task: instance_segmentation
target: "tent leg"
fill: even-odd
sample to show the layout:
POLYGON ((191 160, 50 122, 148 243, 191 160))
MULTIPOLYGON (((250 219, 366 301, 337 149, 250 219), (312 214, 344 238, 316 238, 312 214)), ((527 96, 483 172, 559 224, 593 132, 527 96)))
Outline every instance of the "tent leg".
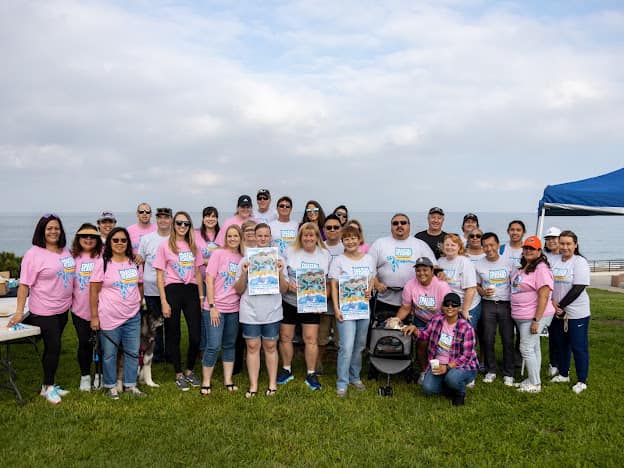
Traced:
POLYGON ((544 225, 545 209, 545 207, 542 207, 541 212, 538 217, 538 221, 536 231, 536 236, 538 236, 541 240, 544 225))

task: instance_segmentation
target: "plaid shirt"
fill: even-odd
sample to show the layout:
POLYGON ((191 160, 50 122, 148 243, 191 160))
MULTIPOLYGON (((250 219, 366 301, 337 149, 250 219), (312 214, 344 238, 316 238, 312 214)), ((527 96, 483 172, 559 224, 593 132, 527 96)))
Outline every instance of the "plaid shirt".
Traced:
MULTIPOLYGON (((449 364, 454 363, 456 368, 464 370, 478 370, 478 362, 475 349, 476 345, 475 332, 471 325, 460 316, 457 322, 454 336, 449 358, 449 364)), ((441 334, 445 317, 442 313, 437 313, 431 320, 424 329, 419 331, 417 340, 428 341, 428 360, 435 359, 437 345, 441 334)), ((427 370, 431 367, 428 363, 427 370)))

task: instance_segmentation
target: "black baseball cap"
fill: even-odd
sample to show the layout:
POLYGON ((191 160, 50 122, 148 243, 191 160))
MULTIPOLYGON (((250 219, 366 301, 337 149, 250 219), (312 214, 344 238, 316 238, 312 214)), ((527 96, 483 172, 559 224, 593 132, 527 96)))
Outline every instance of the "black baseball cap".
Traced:
POLYGON ((237 206, 240 207, 252 207, 252 203, 251 199, 249 195, 241 195, 238 199, 237 206))
POLYGON ((165 216, 172 217, 172 209, 170 208, 161 207, 156 209, 156 217, 161 216, 165 216))
POLYGON ((433 268, 433 262, 427 257, 419 257, 416 261, 414 266, 415 268, 419 266, 426 266, 432 268, 433 268))
POLYGON ((443 299, 442 304, 444 306, 449 306, 459 307, 461 304, 461 299, 459 295, 456 293, 452 292, 447 294, 446 294, 443 299))
POLYGON ((429 215, 434 214, 438 214, 444 216, 445 214, 443 209, 439 207, 436 206, 431 208, 428 213, 429 215))

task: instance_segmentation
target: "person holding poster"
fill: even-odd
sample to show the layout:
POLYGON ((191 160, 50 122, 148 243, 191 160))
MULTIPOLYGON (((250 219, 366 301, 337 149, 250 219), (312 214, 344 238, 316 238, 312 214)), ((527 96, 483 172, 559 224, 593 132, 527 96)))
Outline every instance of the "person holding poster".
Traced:
POLYGON ((252 398, 257 394, 260 365, 260 351, 261 345, 264 352, 269 381, 265 396, 273 396, 277 390, 277 376, 278 362, 277 343, 283 312, 281 293, 285 293, 288 288, 288 279, 283 272, 284 264, 277 254, 278 247, 271 247, 271 229, 266 223, 259 223, 254 230, 257 243, 257 248, 247 249, 245 258, 239 263, 236 282, 234 286, 237 293, 241 296, 239 318, 247 348, 247 366, 249 377, 249 390, 245 393, 246 398, 252 398), (276 291, 272 286, 277 286, 276 291))
POLYGON ((337 396, 345 397, 349 383, 359 390, 366 390, 360 376, 362 364, 362 353, 366 344, 370 313, 368 303, 371 294, 371 290, 376 271, 375 262, 371 256, 359 251, 360 239, 358 229, 348 226, 342 230, 342 243, 344 247, 344 253, 333 260, 330 268, 329 277, 331 281, 331 295, 336 316, 336 323, 340 336, 340 340, 337 365, 337 396))
MULTIPOLYGON (((318 331, 322 309, 321 302, 317 294, 314 301, 304 301, 300 293, 304 276, 315 276, 320 272, 323 276, 327 274, 330 254, 324 246, 318 226, 313 222, 306 222, 301 226, 294 244, 288 248, 285 261, 289 280, 288 290, 283 296, 283 309, 284 315, 280 330, 280 350, 283 366, 277 378, 277 384, 285 384, 294 378, 291 366, 294 351, 292 342, 297 322, 302 325, 303 336, 305 347, 305 359, 307 370, 306 383, 311 390, 318 390, 322 388, 315 371, 318 354, 318 331), (317 308, 315 312, 308 312, 311 307, 317 308)), ((315 281, 315 286, 325 288, 324 276, 321 284, 315 281)), ((311 282, 309 277, 307 283, 311 282)))

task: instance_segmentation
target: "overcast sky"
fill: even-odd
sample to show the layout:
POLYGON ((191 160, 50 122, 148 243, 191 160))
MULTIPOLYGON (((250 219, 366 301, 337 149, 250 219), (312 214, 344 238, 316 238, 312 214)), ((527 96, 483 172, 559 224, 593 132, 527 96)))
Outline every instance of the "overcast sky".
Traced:
POLYGON ((276 196, 290 194, 300 212, 307 198, 317 199, 328 209, 345 202, 351 210, 425 210, 436 204, 450 211, 534 211, 545 185, 598 175, 624 166, 624 8, 620 1, 538 1, 496 2, 472 0, 418 1, 189 1, 9 1, 0 1, 0 188, 3 196, 0 211, 132 211, 140 200, 195 211, 208 204, 233 211, 238 195, 266 187, 276 196))

